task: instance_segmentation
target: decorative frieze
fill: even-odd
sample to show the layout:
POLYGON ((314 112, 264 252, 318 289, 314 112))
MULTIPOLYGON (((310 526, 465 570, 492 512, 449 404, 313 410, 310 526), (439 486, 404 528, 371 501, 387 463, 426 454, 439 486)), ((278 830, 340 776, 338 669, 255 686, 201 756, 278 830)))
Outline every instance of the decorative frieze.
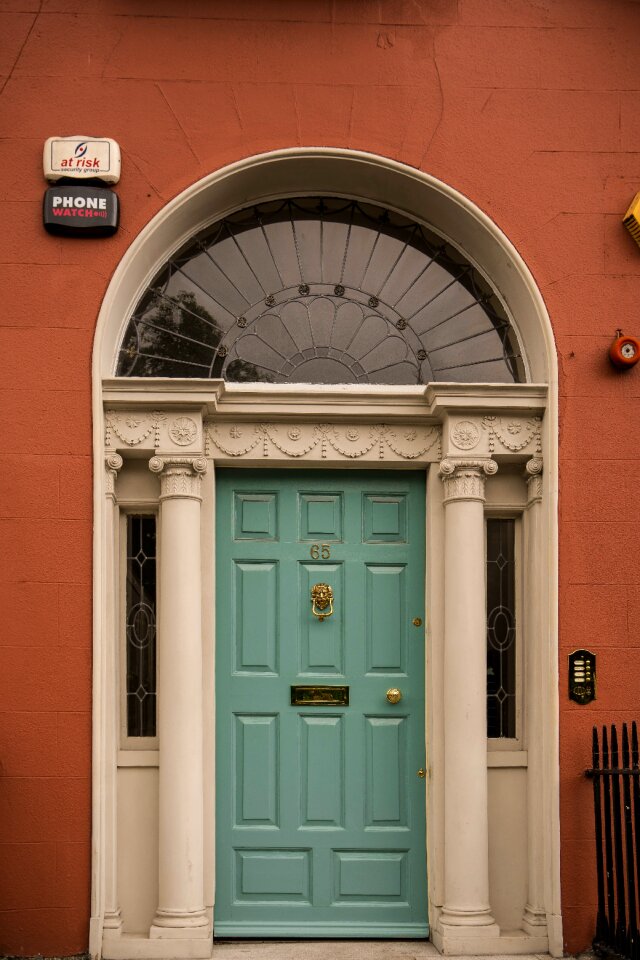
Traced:
POLYGON ((473 451, 473 456, 488 457, 495 455, 507 458, 533 456, 540 455, 542 448, 542 418, 513 415, 500 416, 488 415, 475 417, 451 415, 446 422, 443 439, 443 454, 448 457, 457 457, 464 453, 473 451))
POLYGON ((446 459, 441 462, 439 470, 445 489, 444 503, 454 500, 474 500, 485 501, 485 482, 487 477, 495 474, 498 469, 497 463, 490 459, 480 459, 456 461, 450 459, 446 459))
POLYGON ((463 420, 456 423, 451 432, 451 441, 456 448, 463 450, 469 450, 475 448, 478 444, 480 440, 481 434, 479 427, 472 421, 468 420, 463 420))
POLYGON ((203 457, 192 458, 184 457, 167 458, 155 456, 149 460, 149 470, 160 475, 161 485, 160 499, 180 498, 201 499, 201 479, 207 468, 207 460, 203 457))
POLYGON ((174 442, 180 446, 185 446, 190 445, 195 441, 198 431, 196 422, 192 418, 185 416, 174 418, 169 427, 169 435, 174 442))
POLYGON ((302 459, 315 460, 332 459, 381 461, 398 459, 422 462, 436 462, 440 457, 440 428, 436 426, 425 427, 414 425, 363 424, 351 425, 327 423, 230 423, 211 422, 206 429, 206 443, 207 455, 232 457, 239 459, 246 457, 266 459, 302 459))
POLYGON ((534 445, 536 453, 540 453, 542 448, 541 418, 537 417, 533 418, 511 417, 485 416, 482 420, 482 425, 489 435, 489 452, 492 453, 501 447, 506 451, 515 452, 521 451, 530 445, 534 445))
POLYGON ((201 434, 200 425, 193 417, 178 413, 168 414, 158 411, 136 411, 106 410, 105 415, 105 448, 141 448, 155 451, 196 445, 201 434))
POLYGON ((137 446, 150 439, 156 449, 160 444, 160 428, 167 418, 162 412, 154 411, 149 413, 117 412, 109 409, 105 414, 105 445, 108 447, 117 445, 117 440, 129 447, 137 446))

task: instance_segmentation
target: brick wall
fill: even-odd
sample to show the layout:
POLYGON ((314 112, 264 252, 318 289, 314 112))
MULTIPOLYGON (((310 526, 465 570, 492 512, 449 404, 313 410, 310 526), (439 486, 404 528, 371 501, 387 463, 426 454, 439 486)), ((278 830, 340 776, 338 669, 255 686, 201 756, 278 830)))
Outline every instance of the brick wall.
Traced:
POLYGON ((620 227, 621 214, 640 185, 640 4, 618 0, 159 0, 0 0, 0 281, 2 292, 0 410, 0 677, 0 952, 66 954, 86 949, 88 939, 90 830, 91 514, 90 357, 95 321, 108 280, 128 245, 148 219, 188 184, 226 163, 269 149, 299 145, 335 145, 378 152, 430 172, 468 195, 501 226, 528 263, 548 304, 557 339, 561 373, 560 642, 562 877, 567 949, 578 950, 591 940, 594 912, 591 800, 581 772, 589 763, 590 724, 638 716, 640 581, 638 549, 640 456, 640 369, 623 376, 611 372, 604 355, 617 327, 639 334, 640 252, 620 227), (123 150, 121 233, 101 241, 54 239, 41 229, 42 145, 47 136, 94 133, 115 137, 123 150), (566 653, 584 645, 599 655, 599 699, 586 709, 566 699, 566 653))

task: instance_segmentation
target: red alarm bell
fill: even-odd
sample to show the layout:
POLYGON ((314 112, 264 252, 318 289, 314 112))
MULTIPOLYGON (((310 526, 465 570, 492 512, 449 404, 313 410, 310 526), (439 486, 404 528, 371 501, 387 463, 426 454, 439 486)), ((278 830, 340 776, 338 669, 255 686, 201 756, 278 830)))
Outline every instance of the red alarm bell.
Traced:
POLYGON ((640 340, 634 337, 622 335, 622 331, 618 330, 617 335, 610 347, 609 352, 609 357, 612 364, 619 369, 628 369, 636 365, 640 359, 640 340))

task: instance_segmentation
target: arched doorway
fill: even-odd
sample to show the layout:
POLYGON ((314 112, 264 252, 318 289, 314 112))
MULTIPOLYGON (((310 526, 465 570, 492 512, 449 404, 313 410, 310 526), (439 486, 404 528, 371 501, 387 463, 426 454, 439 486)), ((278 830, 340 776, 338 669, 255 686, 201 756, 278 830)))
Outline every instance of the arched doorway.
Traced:
MULTIPOLYGON (((138 237, 113 279, 101 315, 95 350, 96 454, 106 458, 106 477, 98 474, 96 504, 105 521, 96 545, 97 672, 96 763, 104 785, 93 800, 99 838, 94 873, 95 910, 105 957, 127 956, 134 934, 141 956, 209 956, 214 903, 214 671, 218 615, 214 615, 215 471, 222 467, 279 467, 420 469, 427 473, 426 576, 426 790, 429 915, 433 940, 445 953, 506 953, 561 949, 558 931, 556 685, 542 664, 555 662, 555 362, 548 318, 528 271, 505 237, 471 203, 438 181, 378 157, 337 150, 295 150, 251 158, 199 182, 166 208, 138 237), (153 585, 138 582, 136 598, 115 603, 127 558, 141 556, 129 529, 158 513, 160 556, 157 726, 129 727, 124 701, 152 703, 155 693, 147 683, 130 690, 121 622, 134 631, 134 648, 140 651, 139 595, 153 585), (512 612, 519 625, 517 650, 505 670, 511 679, 488 690, 486 564, 503 567, 518 556, 512 612), (136 895, 128 888, 122 864, 128 848, 140 869, 136 895), (507 719, 487 748, 487 695, 496 714, 507 719), (505 843, 518 850, 515 874, 509 877, 505 843), (349 246, 355 227, 378 238, 349 246), (473 368, 484 364, 493 374, 475 379, 473 368), (429 289, 425 282, 441 270, 448 274, 429 289), (271 258, 254 256, 258 237, 271 258), (265 262, 280 278, 267 283, 265 262), (495 533, 496 557, 486 552, 495 533)), ((501 668, 506 635, 494 621, 491 672, 501 668)))

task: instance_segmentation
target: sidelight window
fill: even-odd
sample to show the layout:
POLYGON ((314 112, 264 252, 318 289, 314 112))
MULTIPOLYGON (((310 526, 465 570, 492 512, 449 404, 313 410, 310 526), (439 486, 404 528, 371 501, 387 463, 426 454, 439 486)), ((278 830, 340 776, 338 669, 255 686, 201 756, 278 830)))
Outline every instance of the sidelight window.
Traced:
POLYGON ((126 548, 125 647, 126 679, 126 737, 156 737, 156 517, 152 515, 131 515, 126 516, 126 548))
POLYGON ((488 518, 486 524, 486 581, 487 603, 487 722, 489 739, 517 738, 518 686, 516 600, 516 519, 488 518))

